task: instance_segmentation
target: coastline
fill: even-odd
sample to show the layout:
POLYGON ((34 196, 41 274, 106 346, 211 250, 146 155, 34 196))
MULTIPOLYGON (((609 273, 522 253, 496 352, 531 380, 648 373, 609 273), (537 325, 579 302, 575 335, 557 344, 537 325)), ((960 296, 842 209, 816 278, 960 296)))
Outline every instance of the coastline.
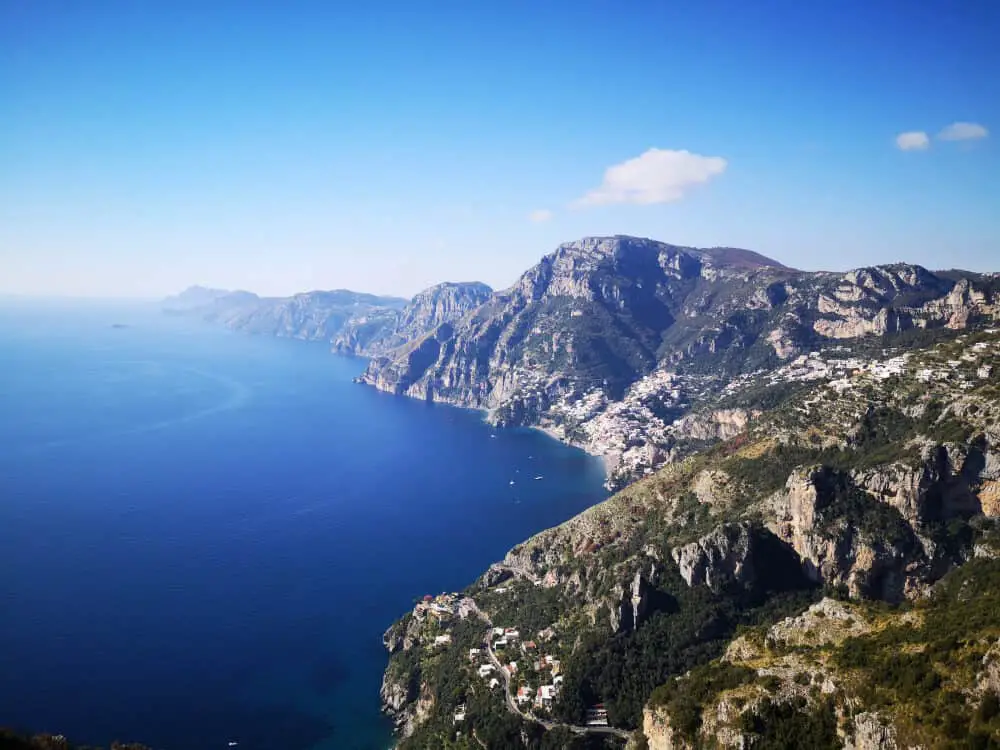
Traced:
POLYGON ((540 431, 555 440, 559 442, 582 451, 591 457, 600 460, 604 471, 605 482, 611 479, 612 473, 617 466, 620 459, 618 455, 613 452, 597 452, 581 444, 566 439, 554 428, 550 426, 540 425, 528 427, 527 429, 532 429, 540 431))
MULTIPOLYGON (((394 397, 400 397, 416 400, 422 400, 431 405, 442 405, 479 413, 483 422, 490 425, 492 429, 525 429, 539 431, 560 443, 581 451, 591 457, 601 461, 605 485, 611 480, 612 474, 620 460, 620 456, 614 452, 598 452, 585 445, 569 440, 554 427, 542 424, 521 426, 513 428, 498 427, 489 422, 490 409, 458 403, 449 400, 425 399, 404 393, 398 393, 381 388, 377 385, 364 379, 364 371, 352 380, 355 384, 370 388, 394 397)), ((331 349, 331 354, 362 360, 369 364, 374 357, 331 349)))

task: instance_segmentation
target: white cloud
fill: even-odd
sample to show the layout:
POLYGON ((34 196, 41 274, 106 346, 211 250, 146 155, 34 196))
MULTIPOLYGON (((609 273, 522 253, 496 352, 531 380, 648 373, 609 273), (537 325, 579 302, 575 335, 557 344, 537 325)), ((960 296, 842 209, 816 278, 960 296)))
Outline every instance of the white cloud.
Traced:
POLYGON ((915 150, 924 150, 928 148, 930 144, 930 139, 926 132, 920 131, 912 131, 899 134, 895 140, 896 144, 899 149, 904 151, 915 150))
POLYGON ((574 203, 575 208, 624 203, 643 205, 672 202, 680 199, 689 188, 706 182, 726 169, 727 161, 720 157, 707 157, 684 150, 671 150, 652 148, 641 155, 610 167, 605 172, 602 185, 588 192, 574 203))
POLYGON ((550 220, 553 216, 553 211, 546 209, 538 209, 529 213, 528 217, 531 222, 536 223, 542 223, 550 220))
POLYGON ((956 122, 944 128, 937 136, 938 139, 948 141, 973 140, 987 137, 988 131, 985 127, 977 123, 961 122, 956 122))

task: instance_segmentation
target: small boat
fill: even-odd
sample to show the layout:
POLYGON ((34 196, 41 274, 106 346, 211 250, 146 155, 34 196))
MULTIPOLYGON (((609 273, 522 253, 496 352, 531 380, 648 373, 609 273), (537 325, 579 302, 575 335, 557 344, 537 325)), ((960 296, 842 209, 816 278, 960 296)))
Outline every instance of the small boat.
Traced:
POLYGON ((544 477, 541 475, 537 476, 535 476, 534 479, 535 481, 542 480, 544 477))
POLYGON ((229 747, 236 747, 238 744, 238 742, 236 741, 229 741, 228 744, 229 747))
POLYGON ((509 485, 513 486, 515 483, 515 481, 514 480, 510 480, 509 485))

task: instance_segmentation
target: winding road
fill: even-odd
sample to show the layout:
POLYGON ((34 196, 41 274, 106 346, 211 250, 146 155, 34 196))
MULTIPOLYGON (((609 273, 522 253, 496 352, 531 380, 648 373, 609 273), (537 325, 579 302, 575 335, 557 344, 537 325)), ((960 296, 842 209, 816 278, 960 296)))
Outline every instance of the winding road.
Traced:
POLYGON ((525 720, 539 724, 549 730, 562 727, 576 734, 588 734, 611 735, 618 737, 627 741, 631 736, 631 732, 608 726, 580 726, 543 720, 530 713, 525 713, 517 706, 510 689, 510 675, 500 662, 493 649, 491 638, 493 625, 488 616, 476 607, 478 615, 489 625, 485 638, 488 656, 494 667, 499 671, 504 686, 505 700, 508 710, 516 714, 525 720))

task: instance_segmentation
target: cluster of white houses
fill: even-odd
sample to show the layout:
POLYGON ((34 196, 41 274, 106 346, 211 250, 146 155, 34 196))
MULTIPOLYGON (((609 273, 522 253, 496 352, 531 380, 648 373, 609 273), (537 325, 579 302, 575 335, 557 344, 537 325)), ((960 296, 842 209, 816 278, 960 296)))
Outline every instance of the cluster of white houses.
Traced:
MULTIPOLYGON (((517 646, 525 659, 523 663, 530 664, 534 672, 541 675, 547 672, 551 679, 548 683, 533 687, 526 683, 519 686, 513 699, 521 706, 533 705, 538 708, 550 708, 561 688, 563 679, 560 660, 550 654, 546 655, 539 652, 537 643, 533 640, 523 641, 517 629, 496 627, 491 633, 493 650, 502 649, 506 651, 517 646)), ((511 660, 502 667, 508 676, 512 677, 525 670, 519 667, 517 660, 511 660)), ((538 633, 539 640, 552 637, 551 631, 538 633)), ((470 658, 475 658, 477 649, 470 650, 470 658)), ((493 665, 483 665, 480 669, 480 674, 485 676, 483 667, 493 665)))

